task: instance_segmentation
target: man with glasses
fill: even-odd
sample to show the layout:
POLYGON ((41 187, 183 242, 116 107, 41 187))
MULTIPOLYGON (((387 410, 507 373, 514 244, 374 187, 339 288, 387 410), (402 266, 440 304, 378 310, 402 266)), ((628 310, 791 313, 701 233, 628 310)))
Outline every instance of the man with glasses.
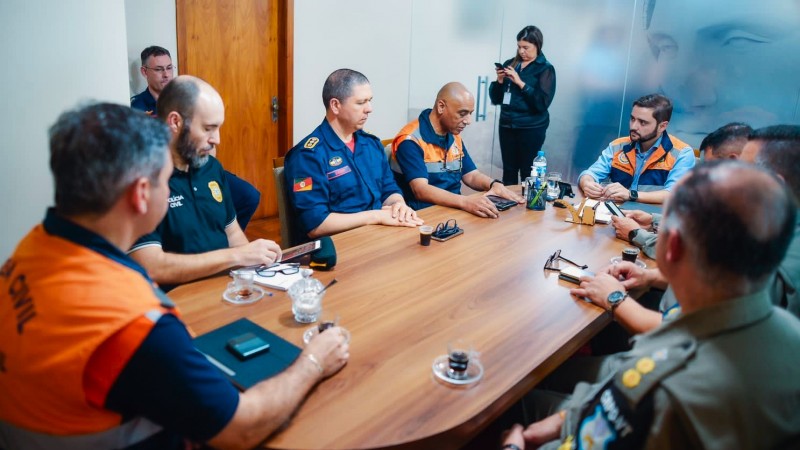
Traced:
MULTIPOLYGON (((172 63, 169 51, 159 46, 149 46, 141 52, 142 64, 141 71, 148 81, 148 88, 141 93, 131 98, 131 107, 145 112, 150 115, 155 117, 157 100, 161 92, 173 78, 175 67, 172 63)), ((226 170, 225 175, 232 196, 236 211, 237 221, 242 229, 245 230, 260 203, 261 194, 255 187, 243 179, 226 170)), ((214 151, 211 155, 217 157, 214 151)))
POLYGON ((276 242, 260 239, 249 243, 236 220, 236 214, 222 165, 212 156, 220 140, 220 129, 224 121, 225 113, 223 102, 216 90, 204 81, 184 74, 169 83, 158 100, 158 118, 166 123, 172 133, 170 148, 175 168, 169 182, 170 189, 169 208, 165 218, 152 233, 143 236, 130 248, 130 256, 146 268, 155 281, 167 288, 214 274, 232 267, 268 264, 280 259, 281 251, 276 242))
POLYGON ((460 135, 464 128, 471 123, 471 116, 474 111, 474 97, 461 83, 451 82, 442 87, 439 91, 433 108, 422 111, 418 118, 402 128, 392 143, 391 167, 408 203, 417 210, 436 204, 464 210, 480 217, 499 218, 498 208, 486 195, 494 195, 521 203, 524 199, 505 187, 500 180, 493 179, 479 171, 469 155, 460 135), (461 182, 477 191, 487 191, 485 196, 461 196, 461 182))
POLYGON ((379 138, 362 130, 372 109, 372 92, 368 79, 361 73, 348 69, 339 69, 330 74, 324 83, 322 97, 326 110, 325 118, 315 130, 286 154, 284 173, 288 188, 288 196, 303 235, 312 238, 326 236, 370 224, 414 227, 423 223, 417 216, 416 212, 406 204, 392 175, 379 138))
POLYGON ((144 49, 141 53, 141 59, 142 65, 140 69, 142 75, 147 81, 147 87, 144 91, 130 99, 131 107, 138 110, 144 111, 149 115, 154 115, 156 111, 156 103, 162 91, 172 80, 174 76, 174 67, 172 63, 170 52, 165 48, 158 46, 151 46, 144 49))

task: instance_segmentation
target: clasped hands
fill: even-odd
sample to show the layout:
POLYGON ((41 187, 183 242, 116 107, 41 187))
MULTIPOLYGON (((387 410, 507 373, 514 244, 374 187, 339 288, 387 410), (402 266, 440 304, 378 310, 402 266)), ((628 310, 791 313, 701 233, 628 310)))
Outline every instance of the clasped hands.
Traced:
POLYGON ((416 211, 411 208, 403 201, 398 201, 391 204, 383 206, 378 212, 380 221, 381 224, 388 225, 415 227, 423 224, 425 222, 417 215, 416 211))
POLYGON ((582 188, 585 195, 590 198, 600 200, 611 200, 617 202, 622 202, 630 200, 630 191, 619 183, 611 183, 604 186, 592 180, 584 182, 582 188))

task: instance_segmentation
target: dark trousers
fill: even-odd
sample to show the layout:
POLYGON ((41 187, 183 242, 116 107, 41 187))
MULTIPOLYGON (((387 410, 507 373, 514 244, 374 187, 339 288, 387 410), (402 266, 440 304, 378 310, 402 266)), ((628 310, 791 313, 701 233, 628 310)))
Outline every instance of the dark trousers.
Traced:
POLYGON ((259 205, 260 201, 260 193, 254 186, 230 172, 225 171, 226 179, 236 211, 237 217, 237 221, 243 231, 244 231, 259 205))
POLYGON ((530 176, 533 160, 542 147, 546 134, 546 127, 532 128, 510 128, 499 126, 499 140, 501 151, 503 167, 503 185, 510 185, 518 184, 530 176))

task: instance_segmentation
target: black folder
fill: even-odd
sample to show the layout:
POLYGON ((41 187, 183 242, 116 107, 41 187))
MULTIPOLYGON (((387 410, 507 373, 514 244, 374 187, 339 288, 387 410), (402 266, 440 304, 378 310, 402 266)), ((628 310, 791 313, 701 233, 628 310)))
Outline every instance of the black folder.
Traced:
POLYGON ((271 377, 283 371, 295 361, 301 353, 301 349, 247 319, 243 318, 194 339, 194 345, 201 352, 217 367, 227 376, 238 389, 245 390, 261 381, 271 377), (255 356, 245 361, 239 359, 225 348, 228 340, 249 332, 261 338, 271 345, 269 351, 255 356))

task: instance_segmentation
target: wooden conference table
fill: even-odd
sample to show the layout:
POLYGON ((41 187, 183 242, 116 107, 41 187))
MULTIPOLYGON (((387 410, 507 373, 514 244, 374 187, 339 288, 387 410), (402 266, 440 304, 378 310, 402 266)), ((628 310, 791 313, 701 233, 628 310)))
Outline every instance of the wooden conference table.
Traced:
MULTIPOLYGON (((548 205, 546 211, 529 211, 522 204, 501 213, 498 220, 481 219, 463 211, 437 206, 422 210, 419 215, 432 226, 454 217, 466 233, 446 242, 432 242, 430 247, 420 246, 417 228, 367 226, 334 236, 339 262, 332 272, 316 272, 314 276, 324 283, 336 277, 340 282, 325 295, 322 307, 338 312, 343 326, 351 332, 350 359, 342 371, 315 387, 286 428, 277 432, 266 443, 266 447, 284 449, 459 448, 507 409, 608 323, 608 316, 599 308, 569 296, 570 283, 559 280, 557 272, 543 270, 546 258, 559 248, 564 256, 597 271, 608 264, 610 257, 618 255, 626 243, 616 239, 611 225, 577 225, 563 221, 568 211, 548 205), (482 380, 468 389, 443 384, 431 373, 434 358, 447 353, 447 341, 460 337, 473 342, 485 370, 482 380)), ((294 323, 289 296, 281 291, 252 305, 237 306, 224 303, 220 297, 230 277, 221 276, 182 286, 169 293, 181 309, 184 321, 200 335, 244 316, 302 348, 302 333, 310 326, 294 323)))

